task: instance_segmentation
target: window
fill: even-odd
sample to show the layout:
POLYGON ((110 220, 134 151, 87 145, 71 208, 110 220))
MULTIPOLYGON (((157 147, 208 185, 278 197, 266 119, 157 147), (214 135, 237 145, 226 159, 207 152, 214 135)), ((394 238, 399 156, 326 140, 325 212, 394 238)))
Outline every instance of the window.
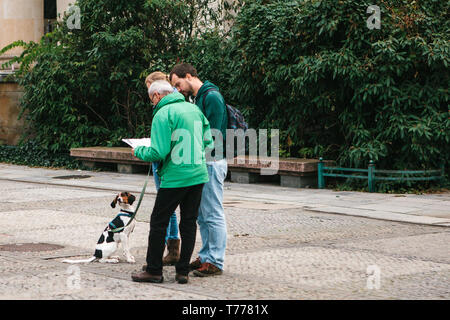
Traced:
POLYGON ((57 1, 55 0, 44 0, 44 33, 48 33, 53 31, 54 27, 54 23, 56 22, 57 14, 57 1))
POLYGON ((44 19, 48 20, 52 20, 57 18, 57 7, 56 0, 44 0, 44 19))

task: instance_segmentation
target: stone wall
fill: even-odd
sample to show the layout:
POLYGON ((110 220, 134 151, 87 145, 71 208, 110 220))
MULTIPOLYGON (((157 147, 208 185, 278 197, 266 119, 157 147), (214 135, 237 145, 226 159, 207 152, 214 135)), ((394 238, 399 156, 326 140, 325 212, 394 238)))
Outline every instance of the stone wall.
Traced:
POLYGON ((69 6, 69 4, 74 4, 76 0, 57 0, 57 14, 60 20, 64 16, 64 12, 68 10, 69 6))
MULTIPOLYGON (((38 42, 44 34, 44 0, 0 0, 0 49, 18 40, 22 40, 27 42, 32 41, 38 42)), ((20 139, 24 126, 24 120, 18 120, 18 116, 20 112, 20 100, 23 94, 23 91, 16 82, 5 82, 3 73, 0 73, 0 144, 16 145, 20 139)), ((18 55, 22 52, 22 48, 18 47, 11 50, 0 57, 0 65, 4 63, 14 56, 18 55)))
MULTIPOLYGON (((43 0, 0 0, 0 48, 2 48, 17 40, 32 41, 38 42, 44 34, 44 11, 43 0)), ((18 55, 22 52, 22 48, 14 48, 6 53, 6 54, 0 57, 0 64, 4 63, 13 56, 18 55)))
POLYGON ((0 77, 0 144, 15 145, 17 144, 24 129, 24 120, 18 120, 18 116, 20 112, 20 100, 23 95, 23 91, 16 82, 5 82, 0 77))

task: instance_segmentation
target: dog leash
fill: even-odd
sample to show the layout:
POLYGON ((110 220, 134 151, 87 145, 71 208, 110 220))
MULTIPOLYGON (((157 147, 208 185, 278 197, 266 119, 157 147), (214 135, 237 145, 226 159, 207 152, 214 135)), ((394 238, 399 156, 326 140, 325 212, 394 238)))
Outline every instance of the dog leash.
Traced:
POLYGON ((145 193, 145 192, 148 182, 151 170, 152 170, 150 165, 149 170, 146 179, 137 204, 135 210, 127 224, 123 227, 121 227, 110 230, 110 232, 116 233, 121 231, 127 227, 134 219, 137 213, 140 206, 145 193))

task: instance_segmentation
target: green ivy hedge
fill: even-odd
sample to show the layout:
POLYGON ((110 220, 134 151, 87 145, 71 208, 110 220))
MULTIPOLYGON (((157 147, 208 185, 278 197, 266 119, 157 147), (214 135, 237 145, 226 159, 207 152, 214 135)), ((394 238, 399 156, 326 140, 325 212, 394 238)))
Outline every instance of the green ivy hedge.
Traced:
POLYGON ((450 52, 449 37, 450 33, 449 4, 445 1, 379 1, 381 12, 381 29, 368 30, 366 22, 370 15, 366 13, 367 7, 374 1, 334 0, 310 1, 261 1, 252 2, 243 7, 236 20, 230 48, 230 93, 237 103, 248 107, 251 125, 283 129, 283 145, 287 154, 293 156, 324 157, 338 160, 339 165, 353 167, 367 167, 369 160, 376 161, 377 167, 386 169, 427 168, 439 168, 442 162, 448 168, 450 156, 449 78, 450 52))
POLYGON ((33 140, 25 142, 18 146, 0 145, 0 162, 38 167, 62 167, 70 169, 82 169, 83 167, 80 162, 70 157, 69 152, 61 153, 56 153, 43 149, 40 144, 33 140))

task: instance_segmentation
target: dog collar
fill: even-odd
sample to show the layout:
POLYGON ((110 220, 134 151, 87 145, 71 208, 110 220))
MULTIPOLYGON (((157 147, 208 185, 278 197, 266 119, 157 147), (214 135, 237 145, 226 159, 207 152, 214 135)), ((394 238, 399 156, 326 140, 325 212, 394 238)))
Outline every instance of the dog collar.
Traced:
MULTIPOLYGON (((129 218, 131 218, 133 214, 133 212, 126 210, 122 209, 118 212, 120 213, 115 217, 117 218, 121 216, 125 216, 129 218)), ((114 220, 109 223, 109 224, 112 228, 113 229, 117 229, 117 227, 113 222, 114 220)))

